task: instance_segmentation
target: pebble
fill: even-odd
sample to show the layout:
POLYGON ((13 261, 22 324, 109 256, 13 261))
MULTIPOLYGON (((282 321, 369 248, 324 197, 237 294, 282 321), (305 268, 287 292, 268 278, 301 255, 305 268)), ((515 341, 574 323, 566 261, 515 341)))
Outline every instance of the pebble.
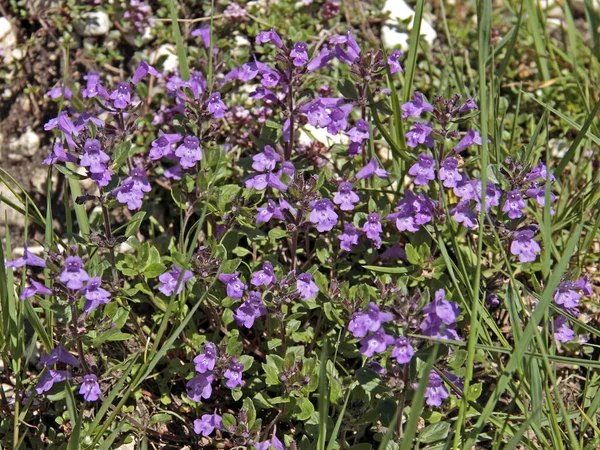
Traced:
MULTIPOLYGON (((386 0, 385 4, 383 8, 383 13, 389 13, 389 19, 382 25, 381 34, 383 44, 388 49, 392 49, 398 47, 405 53, 408 49, 409 34, 413 24, 415 12, 404 0, 386 0), (401 24, 410 18, 410 22, 407 27, 401 24)), ((437 33, 428 21, 423 18, 421 25, 421 37, 431 46, 437 37, 437 33)))
POLYGON ((93 12, 88 12, 81 15, 81 21, 75 23, 75 28, 78 34, 83 37, 99 37, 107 34, 110 28, 110 22, 108 14, 102 11, 91 11, 93 12))
POLYGON ((162 72, 165 73, 174 72, 178 70, 179 66, 179 61, 176 53, 176 49, 174 45, 168 44, 163 44, 153 53, 152 60, 153 64, 157 64, 158 60, 162 57, 167 56, 162 65, 162 72))
POLYGON ((40 147, 40 138, 29 126, 24 133, 19 136, 13 136, 9 139, 8 148, 8 159, 14 161, 19 161, 36 155, 40 147))

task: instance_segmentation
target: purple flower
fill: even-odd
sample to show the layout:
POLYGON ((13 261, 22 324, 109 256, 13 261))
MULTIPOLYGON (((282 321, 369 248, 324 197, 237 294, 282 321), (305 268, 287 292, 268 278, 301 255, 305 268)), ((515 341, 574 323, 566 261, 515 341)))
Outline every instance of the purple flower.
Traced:
POLYGON ((265 145, 263 152, 257 154, 252 157, 253 161, 252 168, 259 172, 270 171, 274 170, 277 162, 281 159, 280 155, 269 145, 265 145))
POLYGON ((591 284, 588 279, 588 278, 586 274, 585 276, 578 280, 577 280, 573 283, 573 287, 582 290, 583 294, 587 296, 591 296, 593 293, 593 289, 591 284))
POLYGON ((207 399, 212 395, 212 383, 214 379, 214 374, 211 372, 208 372, 199 374, 195 377, 188 381, 186 385, 187 389, 187 395, 191 400, 196 402, 200 402, 202 398, 207 399))
POLYGON ((88 167, 90 172, 93 174, 104 174, 107 170, 107 164, 110 160, 110 158, 106 153, 101 150, 101 144, 99 140, 95 139, 89 139, 85 141, 84 148, 84 153, 81 159, 80 165, 84 167, 88 167))
POLYGON ((227 6, 223 12, 224 16, 234 21, 238 21, 243 19, 245 17, 246 11, 243 7, 234 2, 232 2, 227 6))
POLYGON ((560 284, 555 292, 554 297, 555 303, 567 309, 577 308, 582 295, 574 289, 576 288, 575 284, 571 281, 565 281, 560 284))
POLYGON ((381 245, 381 239, 380 234, 383 232, 379 214, 376 212, 368 214, 367 220, 363 226, 362 230, 365 234, 367 238, 374 242, 375 247, 379 249, 381 245))
POLYGON ((93 277, 88 280, 86 287, 82 289, 81 293, 85 295, 86 301, 84 307, 84 311, 89 313, 95 309, 102 304, 107 304, 110 300, 110 293, 101 287, 101 277, 93 277))
POLYGON ((409 341, 406 337, 397 337, 394 343, 394 347, 392 351, 392 357, 396 358, 397 362, 400 364, 405 364, 409 363, 411 359, 415 352, 409 341))
POLYGON ((262 285, 268 286, 276 282, 276 277, 274 273, 273 266, 270 262, 265 262, 263 265, 263 269, 256 272, 252 275, 251 284, 258 287, 262 285))
POLYGON ((394 343, 394 338, 390 335, 386 334, 382 327, 376 332, 369 335, 360 340, 361 347, 359 352, 366 357, 372 357, 376 353, 381 353, 385 351, 390 344, 394 343))
POLYGON ((474 144, 482 145, 482 140, 480 134, 475 130, 471 128, 456 146, 454 147, 453 152, 458 153, 464 150, 474 144))
POLYGON ((256 319, 267 314, 267 310, 262 301, 262 297, 259 292, 251 291, 248 296, 248 300, 241 305, 235 312, 233 316, 239 326, 243 326, 247 328, 252 328, 256 319))
POLYGON ((221 281, 226 284, 227 294, 230 298, 237 300, 241 299, 244 291, 247 287, 239 278, 239 272, 236 271, 232 274, 220 274, 218 278, 221 281))
POLYGON ((305 65, 308 61, 307 45, 303 42, 296 42, 291 52, 290 51, 290 56, 293 60, 293 64, 297 67, 301 67, 305 65))
POLYGON ((259 33, 255 39, 256 43, 272 43, 278 47, 283 49, 283 43, 281 39, 275 30, 272 28, 268 31, 263 31, 259 33))
MULTIPOLYGON (((532 183, 529 187, 525 192, 526 195, 531 198, 535 198, 535 199, 540 206, 545 206, 545 185, 540 186, 536 183, 532 183)), ((550 202, 554 203, 556 199, 555 193, 550 192, 550 202)), ((555 214, 554 208, 551 208, 551 214, 555 214)))
POLYGON ((265 223, 269 221, 274 217, 283 221, 284 217, 280 207, 278 207, 276 203, 272 200, 268 198, 268 205, 265 207, 258 207, 257 209, 258 213, 256 217, 256 224, 265 223))
POLYGON ((355 176, 356 180, 359 180, 371 177, 374 175, 378 176, 380 178, 387 178, 389 172, 379 166, 377 159, 374 157, 372 157, 368 164, 363 167, 355 176))
POLYGON ((82 78, 87 81, 86 88, 82 90, 82 98, 92 98, 98 95, 106 101, 109 97, 108 93, 100 83, 100 74, 96 72, 90 72, 82 78))
MULTIPOLYGON (((198 71, 193 71, 190 75, 190 79, 187 83, 187 86, 191 89, 195 99, 199 98, 200 94, 204 93, 208 87, 207 82, 202 72, 198 71)), ((219 114, 223 113, 227 108, 220 99, 220 93, 215 92, 208 100, 208 111, 212 113, 215 118, 223 117, 219 114)), ((185 97, 182 92, 182 98, 185 99, 185 97)), ((181 86, 186 86, 185 84, 181 86)))
POLYGON ((69 162, 76 163, 79 159, 74 155, 65 151, 63 146, 61 142, 57 140, 54 144, 52 150, 49 154, 47 158, 43 162, 43 164, 48 165, 52 165, 58 162, 69 162))
POLYGON ((83 261, 77 256, 68 256, 65 261, 65 269, 61 273, 59 277, 60 281, 65 284, 68 289, 75 290, 80 290, 85 282, 89 279, 87 272, 83 268, 83 261))
POLYGON ((268 440, 260 442, 254 442, 253 447, 257 450, 285 450, 285 447, 281 441, 274 435, 268 440))
POLYGON ((348 182, 342 182, 339 186, 337 191, 334 195, 333 199, 333 203, 339 206, 342 211, 350 211, 354 209, 354 205, 360 201, 359 197, 356 193, 352 191, 352 183, 348 182))
POLYGON ((458 161, 453 158, 447 158, 443 162, 439 172, 439 179, 443 182, 443 186, 449 188, 456 188, 457 184, 462 180, 462 176, 457 169, 458 165, 458 161))
MULTIPOLYGON (((403 111, 402 118, 405 119, 409 117, 409 116, 418 117, 424 112, 433 112, 433 106, 427 102, 423 95, 419 92, 415 91, 413 95, 413 100, 400 106, 403 111)), ((388 61, 389 64, 389 58, 388 61)))
MULTIPOLYGON (((526 181, 533 181, 539 178, 546 180, 548 175, 548 170, 546 166, 540 160, 537 165, 530 171, 526 178, 526 181)), ((550 174, 550 179, 553 183, 555 180, 554 175, 550 174)))
POLYGON ((257 190, 264 190, 269 184, 270 174, 266 173, 261 173, 246 180, 245 185, 246 188, 253 188, 257 190))
POLYGON ((454 218, 456 222, 461 223, 466 227, 472 229, 477 226, 477 214, 469 208, 469 202, 464 200, 458 203, 457 206, 450 211, 454 218))
POLYGON ((223 377, 227 379, 226 386, 230 388, 230 389, 234 389, 239 386, 243 386, 242 373, 245 366, 235 358, 232 358, 232 361, 228 369, 225 372, 223 377))
POLYGON ((350 102, 342 105, 330 107, 329 117, 331 119, 327 127, 328 133, 335 135, 339 133, 339 131, 343 131, 347 129, 348 123, 347 119, 353 108, 353 106, 350 102))
POLYGON ((25 287, 22 292, 20 298, 22 301, 38 294, 47 295, 52 295, 53 291, 42 284, 30 278, 29 281, 30 285, 25 287))
POLYGON ((180 164, 182 168, 186 169, 194 167, 198 161, 202 160, 202 152, 200 147, 198 138, 194 136, 187 136, 183 139, 183 143, 179 145, 175 151, 175 155, 180 158, 179 164, 180 164))
POLYGON ((221 99, 221 94, 218 92, 214 92, 210 97, 208 101, 207 108, 208 110, 213 116, 216 119, 224 117, 226 112, 228 108, 221 99))
POLYGON ((182 136, 178 134, 167 134, 160 132, 160 136, 151 143, 151 148, 149 152, 150 158, 155 161, 160 159, 165 156, 168 157, 174 155, 174 150, 172 144, 179 142, 182 138, 182 136))
POLYGON ((526 206, 526 204, 522 197, 520 189, 516 189, 507 193, 507 198, 503 206, 502 211, 506 213, 510 219, 516 219, 520 218, 524 215, 522 211, 526 206))
POLYGON ((142 207, 144 194, 140 190, 136 188, 135 183, 131 177, 124 180, 123 181, 120 186, 113 190, 113 194, 116 195, 117 200, 122 204, 126 204, 128 209, 132 211, 138 209, 142 207))
POLYGON ((70 374, 68 371, 58 370, 54 370, 50 369, 43 373, 40 377, 36 386, 36 390, 37 394, 41 395, 42 393, 47 392, 53 387, 54 383, 62 382, 70 378, 70 374))
MULTIPOLYGON (((47 96, 53 99, 61 98, 63 95, 63 87, 61 86, 57 86, 57 87, 50 89, 47 93, 46 91, 46 96, 47 96)), ((67 87, 65 87, 64 90, 64 98, 68 100, 72 99, 72 94, 71 90, 67 87)))
POLYGON ((399 62, 400 59, 403 53, 399 50, 393 50, 388 57, 387 62, 389 66, 390 70, 390 72, 392 75, 398 72, 403 72, 403 70, 399 62))
POLYGON ((222 417, 215 413, 211 414, 207 414, 203 415, 201 419, 196 419, 194 422, 194 432, 205 437, 211 435, 215 429, 224 430, 222 423, 222 417))
POLYGON ((415 177, 414 183, 417 185, 427 185, 429 181, 435 180, 435 163, 433 157, 425 153, 420 153, 418 157, 418 161, 409 169, 408 174, 415 177))
MULTIPOLYGON (((492 182, 487 182, 486 190, 485 209, 486 213, 490 211, 491 206, 498 206, 502 192, 501 190, 497 188, 492 182)), ((480 180, 476 180, 474 184, 475 196, 476 204, 477 202, 476 208, 477 212, 481 210, 482 184, 480 180)))
POLYGON ((84 375, 82 384, 79 391, 79 395, 83 395, 85 401, 92 402, 97 401, 102 392, 98 383, 96 375, 92 374, 87 374, 89 375, 84 375))
POLYGON ((407 231, 414 232, 418 231, 420 225, 424 225, 433 219, 433 211, 435 207, 436 203, 426 197, 421 192, 417 197, 411 190, 405 190, 405 196, 397 205, 398 211, 387 216, 387 219, 394 220, 399 231, 407 231))
POLYGON ((193 273, 189 270, 185 270, 185 271, 181 277, 182 268, 177 265, 173 264, 172 268, 170 272, 165 272, 159 276, 159 280, 162 284, 157 289, 166 296, 171 296, 176 289, 177 294, 181 293, 186 282, 193 277, 193 273), (180 283, 179 279, 182 278, 180 283))
POLYGON ((318 294, 319 290, 317 286, 313 281, 312 274, 308 273, 299 274, 296 281, 296 291, 300 296, 301 298, 306 300, 314 298, 318 294))
POLYGON ((196 29, 191 32, 191 36, 195 37, 200 36, 202 40, 203 44, 205 48, 209 48, 210 46, 210 25, 205 25, 207 26, 203 26, 196 29))
POLYGON ((532 262, 536 260, 537 254, 541 252, 541 247, 533 238, 535 232, 530 229, 525 229, 520 231, 515 232, 513 240, 511 244, 510 250, 513 255, 518 256, 520 263, 532 262))
POLYGON ((131 81, 135 85, 140 81, 148 74, 154 76, 158 76, 159 74, 155 68, 151 66, 145 61, 141 60, 139 65, 134 74, 131 81))
POLYGON ((350 140, 354 143, 361 143, 366 140, 370 138, 370 131, 369 133, 370 126, 368 121, 360 119, 356 121, 355 126, 349 130, 348 130, 347 134, 350 140))
POLYGON ((50 353, 41 357, 40 360, 40 364, 44 364, 46 366, 50 366, 56 364, 57 362, 61 362, 65 364, 71 365, 75 367, 79 367, 80 363, 78 359, 67 351, 62 346, 58 346, 50 351, 50 353))
POLYGON ((430 373, 427 387, 425 390, 424 396, 427 400, 426 399, 426 404, 430 406, 441 406, 443 399, 448 398, 449 394, 443 383, 442 379, 433 369, 430 373))
POLYGON ((118 109, 123 109, 127 107, 131 102, 131 88, 129 83, 123 82, 119 82, 113 92, 111 93, 109 98, 113 101, 113 106, 118 109))
POLYGON ((338 217, 337 213, 335 213, 333 203, 328 199, 323 198, 315 202, 311 205, 313 208, 309 217, 310 222, 317 225, 317 230, 320 232, 330 231, 336 225, 338 217))
POLYGON ((360 233, 351 223, 344 223, 343 232, 338 235, 338 239, 340 240, 340 248, 347 251, 351 251, 352 247, 357 244, 359 239, 360 233))
POLYGON ((329 61, 333 58, 334 54, 327 48, 323 46, 319 52, 309 63, 307 67, 307 72, 312 72, 319 69, 329 65, 329 61))
POLYGON ((21 267, 27 265, 27 266, 46 267, 46 261, 32 253, 28 249, 27 244, 24 244, 24 256, 11 261, 5 261, 5 267, 11 267, 16 268, 21 267))
POLYGON ((464 113, 471 110, 478 109, 477 105, 472 98, 469 97, 465 102, 459 109, 459 113, 464 113))
POLYGON ((406 133, 407 145, 413 148, 417 147, 420 144, 424 145, 429 148, 432 148, 434 144, 433 138, 431 136, 432 128, 431 123, 414 122, 414 128, 410 130, 406 133))
POLYGON ((477 182, 467 180, 465 176, 461 176, 461 180, 457 184, 457 185, 453 190, 454 194, 458 197, 465 201, 472 200, 476 197, 474 184, 477 182))
POLYGON ((423 309, 423 313, 430 315, 434 315, 440 319, 447 325, 453 324, 460 314, 460 309, 458 305, 445 299, 445 289, 438 289, 435 294, 435 299, 424 308, 423 309))
POLYGON ((335 44, 334 53, 337 58, 344 63, 351 65, 360 59, 361 51, 353 36, 351 29, 345 36, 343 35, 334 36, 330 41, 330 43, 335 44), (346 44, 346 48, 344 50, 340 44, 346 44))
POLYGON ((575 336, 574 331, 567 326, 567 319, 562 316, 558 316, 554 321, 554 336, 557 341, 562 342, 569 342, 573 340, 575 336))
POLYGON ((204 345, 204 353, 200 354, 194 358, 193 362, 195 363, 195 370, 199 373, 203 373, 214 370, 215 365, 218 358, 216 344, 209 342, 204 345))
POLYGON ((383 323, 388 322, 394 319, 393 314, 380 311, 379 307, 375 302, 370 302, 367 308, 367 312, 358 312, 354 313, 348 326, 348 330, 351 331, 354 337, 359 338, 366 336, 368 332, 374 332, 378 331, 383 323))

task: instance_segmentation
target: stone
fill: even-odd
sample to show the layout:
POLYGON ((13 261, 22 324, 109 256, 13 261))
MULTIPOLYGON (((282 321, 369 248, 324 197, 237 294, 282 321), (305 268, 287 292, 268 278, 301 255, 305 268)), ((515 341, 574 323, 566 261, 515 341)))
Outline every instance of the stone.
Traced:
MULTIPOLYGON (((10 205, 5 203, 0 198, 0 225, 14 226, 18 228, 24 227, 24 216, 13 209, 10 205), (6 222, 4 221, 6 216, 6 222)), ((0 182, 0 195, 7 200, 17 206, 22 207, 24 206, 20 199, 9 190, 7 186, 0 182)))
POLYGON ((306 123, 299 131, 299 143, 305 145, 309 145, 314 141, 319 142, 329 147, 335 144, 349 145, 350 143, 348 136, 344 133, 339 133, 336 135, 331 135, 326 128, 318 128, 306 123))
POLYGON ((81 15, 80 21, 75 22, 75 28, 78 34, 83 37, 99 37, 107 34, 110 29, 110 20, 107 13, 103 11, 91 11, 81 15))
MULTIPOLYGON (((152 60, 152 64, 156 65, 161 57, 166 56, 162 64, 162 72, 165 73, 173 72, 177 71, 179 67, 179 63, 177 55, 175 46, 170 44, 163 44, 153 53, 152 60)), ((158 71, 160 69, 157 67, 158 71)))
POLYGON ((19 161, 36 155, 40 147, 40 138, 29 126, 24 133, 19 136, 13 136, 9 139, 8 148, 8 160, 19 161))
POLYGON ((14 29, 11 23, 8 19, 4 17, 0 17, 0 57, 3 57, 4 63, 9 64, 14 58, 12 53, 15 48, 17 44, 17 37, 14 29))
MULTIPOLYGON (((384 14, 389 13, 389 17, 382 26, 381 33, 382 42, 387 49, 391 49, 399 47, 405 53, 408 49, 408 42, 409 36, 414 20, 415 11, 403 0, 386 0, 385 4, 382 10, 384 14), (402 24, 410 19, 408 26, 402 24)), ((421 36, 431 47, 437 36, 436 31, 424 17, 421 23, 421 36)))

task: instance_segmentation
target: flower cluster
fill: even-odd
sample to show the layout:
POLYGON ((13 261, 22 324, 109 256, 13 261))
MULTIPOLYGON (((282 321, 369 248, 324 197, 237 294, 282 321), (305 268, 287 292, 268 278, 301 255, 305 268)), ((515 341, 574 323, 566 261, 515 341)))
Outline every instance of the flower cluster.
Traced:
MULTIPOLYGON (((574 281, 567 280, 562 282, 555 291, 554 297, 554 301, 559 308, 573 317, 578 317, 579 314, 578 309, 580 305, 580 301, 583 296, 592 296, 592 287, 587 277, 584 277, 574 281)), ((575 333, 568 325, 569 321, 564 315, 559 315, 554 319, 553 326, 555 339, 560 342, 571 342, 575 337, 575 333)))

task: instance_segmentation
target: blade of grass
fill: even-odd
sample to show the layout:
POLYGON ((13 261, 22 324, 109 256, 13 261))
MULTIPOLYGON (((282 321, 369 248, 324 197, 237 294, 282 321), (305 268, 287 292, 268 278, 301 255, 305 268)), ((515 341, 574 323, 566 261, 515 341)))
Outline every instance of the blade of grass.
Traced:
POLYGON ((349 388, 342 408, 339 413, 338 418, 335 424, 327 446, 326 450, 335 450, 337 442, 337 437, 343 421, 346 408, 351 394, 358 383, 356 382, 351 384, 349 388))
MULTIPOLYGON (((172 31, 172 35, 176 45, 181 78, 184 80, 189 80, 190 74, 189 66, 187 60, 187 54, 182 38, 178 21, 178 14, 176 4, 173 0, 165 0, 168 8, 171 21, 172 31)), ((211 24, 211 40, 212 38, 212 22, 211 24)), ((211 55, 209 55, 209 62, 211 59, 211 55)), ((211 23, 212 21, 212 11, 211 13, 211 23)), ((212 45, 212 39, 211 41, 211 47, 212 45)))
POLYGON ((320 356, 319 377, 319 383, 318 387, 319 395, 318 403, 319 419, 319 433, 317 443, 317 450, 324 450, 327 437, 327 424, 329 405, 329 398, 326 368, 328 356, 327 341, 325 340, 320 356))
POLYGON ((415 13, 412 27, 409 38, 408 45, 409 50, 404 74, 403 97, 403 103, 409 102, 412 97, 412 88, 414 80, 421 33, 420 33, 423 16, 423 12, 424 0, 418 0, 415 9, 415 13))

